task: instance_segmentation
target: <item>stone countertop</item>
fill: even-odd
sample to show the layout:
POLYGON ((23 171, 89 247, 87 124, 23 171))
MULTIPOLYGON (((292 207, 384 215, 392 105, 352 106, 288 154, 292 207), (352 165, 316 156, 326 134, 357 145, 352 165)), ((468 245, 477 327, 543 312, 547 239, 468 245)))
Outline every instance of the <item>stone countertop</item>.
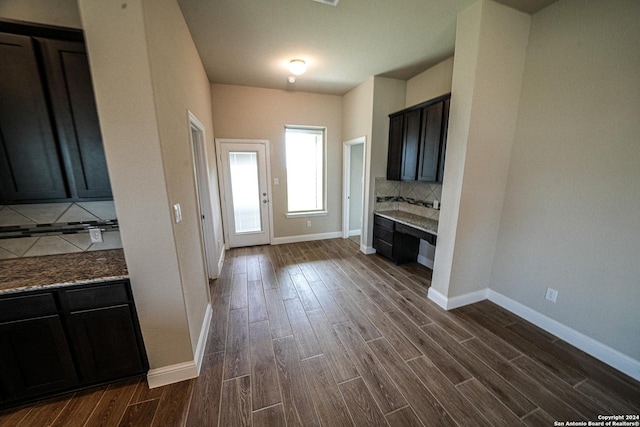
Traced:
POLYGON ((129 278, 122 248, 113 250, 106 250, 46 256, 9 259, 0 261, 0 295, 5 294, 49 287, 59 287, 80 284, 96 283, 129 278))
POLYGON ((376 211, 374 214, 396 221, 405 225, 413 227, 426 232, 437 236, 438 222, 439 221, 399 210, 387 210, 385 211, 376 211))

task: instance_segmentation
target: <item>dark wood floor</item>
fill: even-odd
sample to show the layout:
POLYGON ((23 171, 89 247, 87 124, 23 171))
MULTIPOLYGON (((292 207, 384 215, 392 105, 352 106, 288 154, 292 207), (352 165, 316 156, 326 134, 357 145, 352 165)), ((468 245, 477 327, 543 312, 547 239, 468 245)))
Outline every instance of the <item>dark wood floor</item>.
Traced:
POLYGON ((226 426, 244 425, 267 426, 422 426, 513 426, 517 425, 552 426, 554 421, 597 420, 597 415, 640 414, 640 384, 488 301, 446 312, 426 298, 431 271, 416 264, 397 267, 376 255, 364 257, 350 240, 337 239, 324 241, 228 250, 221 277, 212 283, 213 315, 202 372, 198 379, 149 390, 143 380, 127 381, 61 398, 0 412, 0 426, 226 426))

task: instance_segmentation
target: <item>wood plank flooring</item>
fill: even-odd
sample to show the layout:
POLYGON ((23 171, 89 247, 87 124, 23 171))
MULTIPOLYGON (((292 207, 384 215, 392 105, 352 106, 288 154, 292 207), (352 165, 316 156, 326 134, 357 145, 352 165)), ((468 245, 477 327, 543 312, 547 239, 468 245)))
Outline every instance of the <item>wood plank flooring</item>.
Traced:
POLYGON ((9 426, 267 426, 550 426, 556 421, 597 421, 597 415, 640 414, 640 384, 488 301, 446 312, 426 298, 432 271, 414 263, 397 267, 378 255, 364 256, 350 240, 335 239, 320 241, 228 250, 221 277, 211 283, 213 315, 201 375, 196 379, 149 390, 144 380, 130 380, 0 412, 0 427, 9 426))

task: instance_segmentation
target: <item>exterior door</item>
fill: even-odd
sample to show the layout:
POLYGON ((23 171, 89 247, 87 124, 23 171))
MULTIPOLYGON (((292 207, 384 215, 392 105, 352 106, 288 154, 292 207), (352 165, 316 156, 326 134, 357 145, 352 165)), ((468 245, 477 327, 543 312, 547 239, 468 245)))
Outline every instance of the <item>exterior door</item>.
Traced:
POLYGON ((223 212, 225 216, 224 225, 226 241, 229 248, 238 247, 261 245, 270 243, 270 218, 267 161, 267 141, 217 140, 219 157, 218 157, 224 203, 223 212))

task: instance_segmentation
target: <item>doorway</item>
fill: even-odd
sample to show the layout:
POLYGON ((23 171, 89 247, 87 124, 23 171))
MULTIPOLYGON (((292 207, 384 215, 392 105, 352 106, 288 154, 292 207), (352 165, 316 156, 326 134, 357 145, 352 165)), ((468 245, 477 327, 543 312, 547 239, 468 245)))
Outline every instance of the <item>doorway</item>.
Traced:
POLYGON ((271 219, 268 159, 268 140, 246 140, 216 139, 220 177, 221 195, 224 202, 223 211, 223 226, 227 248, 261 245, 271 243, 271 219))
POLYGON ((362 244, 361 236, 362 232, 364 197, 365 145, 365 137, 361 137, 343 143, 343 238, 348 238, 354 240, 360 247, 362 244))
POLYGON ((204 127, 192 113, 188 111, 191 137, 194 166, 196 190, 198 199, 198 206, 200 217, 200 226, 208 278, 213 279, 217 278, 219 274, 219 268, 217 260, 217 250, 213 219, 213 215, 209 182, 209 172, 204 134, 204 127))

